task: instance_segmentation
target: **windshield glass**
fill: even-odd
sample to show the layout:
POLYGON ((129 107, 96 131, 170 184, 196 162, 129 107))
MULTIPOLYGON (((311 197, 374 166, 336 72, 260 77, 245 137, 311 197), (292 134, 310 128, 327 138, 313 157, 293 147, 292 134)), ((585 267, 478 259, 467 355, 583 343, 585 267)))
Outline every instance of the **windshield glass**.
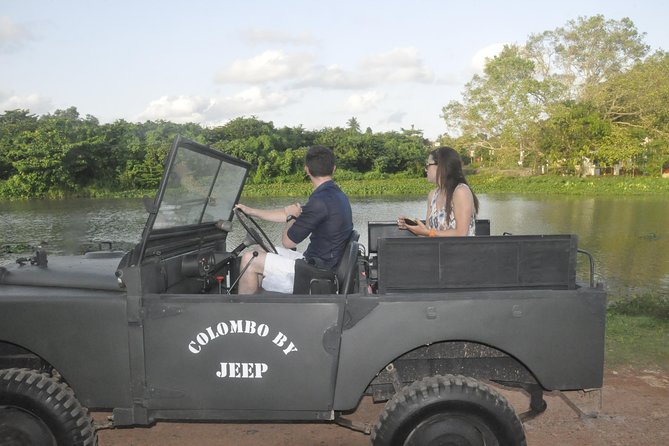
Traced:
POLYGON ((178 145, 172 162, 168 168, 168 175, 153 228, 161 229, 215 222, 219 220, 231 220, 232 211, 246 177, 247 167, 227 159, 220 153, 195 150, 186 145, 178 145), (213 158, 212 154, 220 155, 213 158))

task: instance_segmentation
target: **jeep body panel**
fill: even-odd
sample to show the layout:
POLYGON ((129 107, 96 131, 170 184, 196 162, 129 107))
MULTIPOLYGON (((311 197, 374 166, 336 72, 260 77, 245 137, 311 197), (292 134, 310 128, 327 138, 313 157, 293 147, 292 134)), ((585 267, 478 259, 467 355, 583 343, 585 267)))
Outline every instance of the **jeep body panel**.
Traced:
POLYGON ((55 368, 76 391, 81 402, 88 407, 104 408, 130 405, 130 371, 128 361, 128 329, 125 294, 119 291, 98 291, 63 287, 51 288, 28 286, 2 286, 0 297, 0 342, 16 345, 31 352, 55 368))
POLYGON ((377 373, 399 356, 418 347, 444 341, 467 341, 494 347, 514 358, 526 367, 546 390, 560 390, 601 388, 603 376, 604 337, 606 294, 602 289, 581 288, 577 290, 532 290, 455 292, 367 297, 349 296, 349 305, 358 299, 378 302, 368 314, 354 325, 342 332, 337 388, 335 394, 335 410, 346 410, 356 406, 362 393, 377 373))

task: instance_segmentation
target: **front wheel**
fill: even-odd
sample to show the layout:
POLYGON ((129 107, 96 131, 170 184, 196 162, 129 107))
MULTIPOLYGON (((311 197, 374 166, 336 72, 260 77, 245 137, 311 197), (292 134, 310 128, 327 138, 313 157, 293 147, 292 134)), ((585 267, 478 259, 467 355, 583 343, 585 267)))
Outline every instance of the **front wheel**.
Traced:
POLYGON ((92 420, 87 411, 75 397, 73 391, 65 384, 46 374, 26 369, 0 369, 0 444, 4 446, 94 446, 98 443, 92 420))
POLYGON ((402 389, 388 402, 371 434, 372 444, 378 446, 442 446, 446 445, 461 446, 526 446, 526 440, 522 425, 518 417, 503 396, 476 380, 462 376, 449 375, 441 376, 437 375, 425 378, 402 389))

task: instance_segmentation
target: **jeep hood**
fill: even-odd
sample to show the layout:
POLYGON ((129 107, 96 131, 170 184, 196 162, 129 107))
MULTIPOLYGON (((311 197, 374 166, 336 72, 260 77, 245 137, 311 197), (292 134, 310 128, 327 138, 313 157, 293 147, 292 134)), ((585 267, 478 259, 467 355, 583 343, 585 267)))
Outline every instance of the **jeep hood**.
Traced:
POLYGON ((11 265, 0 268, 0 284, 5 285, 69 288, 117 291, 121 290, 118 279, 115 275, 120 258, 117 253, 90 253, 82 256, 53 256, 49 257, 47 266, 43 267, 27 264, 22 266, 18 265, 11 265))

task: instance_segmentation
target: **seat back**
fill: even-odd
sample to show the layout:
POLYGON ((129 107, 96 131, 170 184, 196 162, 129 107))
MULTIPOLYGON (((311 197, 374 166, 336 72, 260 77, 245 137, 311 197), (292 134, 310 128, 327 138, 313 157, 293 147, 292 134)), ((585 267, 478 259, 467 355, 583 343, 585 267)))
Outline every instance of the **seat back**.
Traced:
POLYGON ((572 234, 541 235, 429 238, 425 237, 403 238, 379 238, 378 265, 379 294, 439 292, 454 290, 493 290, 546 289, 559 290, 576 288, 576 274, 577 236, 572 234))
POLYGON ((490 236, 490 220, 488 219, 476 219, 475 222, 475 235, 478 236, 490 236))
MULTIPOLYGON (((400 230, 396 221, 377 221, 379 222, 370 221, 368 224, 368 251, 370 254, 374 254, 378 252, 378 239, 383 238, 415 237, 414 234, 407 230, 400 230)), ((476 236, 490 236, 490 219, 476 219, 476 236)))
POLYGON ((355 279, 355 272, 359 250, 359 233, 354 229, 346 245, 342 256, 336 270, 336 276, 339 294, 350 294, 353 290, 355 279))

